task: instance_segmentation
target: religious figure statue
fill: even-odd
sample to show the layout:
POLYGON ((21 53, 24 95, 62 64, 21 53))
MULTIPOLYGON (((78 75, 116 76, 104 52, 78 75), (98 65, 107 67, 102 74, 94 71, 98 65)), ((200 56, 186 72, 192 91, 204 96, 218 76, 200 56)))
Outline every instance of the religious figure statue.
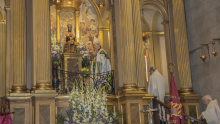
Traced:
POLYGON ((148 82, 149 77, 148 73, 151 65, 150 58, 151 60, 150 56, 150 52, 148 43, 144 43, 144 58, 146 66, 146 70, 147 74, 146 72, 147 76, 146 74, 147 77, 146 78, 148 82))
POLYGON ((200 119, 206 119, 206 122, 209 124, 219 124, 220 122, 220 110, 219 105, 216 99, 214 100, 213 101, 210 95, 206 95, 202 98, 203 100, 203 104, 207 107, 206 110, 207 111, 202 112, 202 114, 197 118, 200 119))
POLYGON ((78 52, 76 51, 77 49, 76 48, 75 37, 73 33, 72 32, 72 26, 73 25, 69 24, 66 26, 68 27, 68 31, 65 33, 66 39, 65 43, 64 44, 64 52, 78 52))

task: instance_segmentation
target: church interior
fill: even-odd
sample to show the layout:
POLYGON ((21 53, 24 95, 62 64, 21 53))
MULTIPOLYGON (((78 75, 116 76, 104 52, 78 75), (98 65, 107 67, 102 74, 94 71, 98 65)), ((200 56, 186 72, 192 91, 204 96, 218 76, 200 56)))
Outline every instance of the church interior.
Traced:
POLYGON ((203 96, 208 95, 220 102, 220 87, 219 83, 220 77, 220 65, 218 67, 220 46, 220 0, 0 0, 0 116, 5 115, 2 113, 9 113, 10 117, 14 124, 60 124, 64 122, 69 124, 76 123, 88 124, 97 122, 90 115, 85 106, 94 107, 91 111, 94 113, 94 109, 98 109, 96 114, 106 122, 118 124, 158 124, 162 121, 167 124, 175 123, 169 117, 174 110, 170 107, 172 95, 171 82, 174 83, 178 91, 178 98, 184 115, 178 115, 183 118, 186 124, 206 123, 198 118, 206 108, 203 102, 203 96), (151 67, 155 67, 156 69, 164 79, 165 84, 156 87, 162 87, 162 91, 158 90, 157 92, 164 92, 164 100, 159 100, 157 96, 151 94, 149 85, 152 78, 151 67), (108 121, 107 115, 105 120, 99 109, 103 110, 103 113, 114 113, 108 121), (72 117, 68 116, 72 111, 72 117), (88 120, 84 119, 88 116, 88 120))

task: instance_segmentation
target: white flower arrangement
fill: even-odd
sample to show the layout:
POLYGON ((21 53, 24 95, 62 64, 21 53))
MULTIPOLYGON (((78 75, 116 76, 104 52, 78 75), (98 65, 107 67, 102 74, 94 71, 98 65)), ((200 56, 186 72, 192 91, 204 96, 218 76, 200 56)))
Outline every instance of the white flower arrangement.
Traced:
POLYGON ((93 87, 93 84, 89 84, 83 88, 83 84, 81 87, 83 89, 78 89, 78 87, 74 85, 71 94, 68 89, 69 97, 69 102, 70 102, 69 106, 69 110, 67 110, 67 118, 63 119, 64 120, 58 118, 57 116, 57 120, 63 120, 58 122, 60 123, 69 124, 119 124, 118 119, 120 118, 120 114, 119 114, 115 112, 108 112, 107 109, 107 103, 106 105, 107 97, 104 87, 99 89, 97 93, 96 92, 93 87), (61 122, 64 121, 66 122, 61 122))
POLYGON ((51 50, 52 64, 55 65, 59 65, 60 63, 61 58, 60 58, 63 53, 63 50, 61 46, 59 46, 56 40, 56 36, 54 35, 55 36, 51 38, 51 50))

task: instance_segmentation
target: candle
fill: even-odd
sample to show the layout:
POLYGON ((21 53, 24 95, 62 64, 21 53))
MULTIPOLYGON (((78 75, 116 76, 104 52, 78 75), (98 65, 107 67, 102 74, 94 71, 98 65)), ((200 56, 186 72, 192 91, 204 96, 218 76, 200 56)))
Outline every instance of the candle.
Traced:
POLYGON ((147 57, 145 56, 146 69, 146 77, 148 83, 148 74, 147 61, 147 57))

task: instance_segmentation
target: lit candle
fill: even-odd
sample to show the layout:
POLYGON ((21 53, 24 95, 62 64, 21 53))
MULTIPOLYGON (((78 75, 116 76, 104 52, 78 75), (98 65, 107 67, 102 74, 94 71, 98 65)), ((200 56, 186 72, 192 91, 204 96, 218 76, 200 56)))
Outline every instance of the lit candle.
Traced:
POLYGON ((147 61, 147 57, 145 56, 146 69, 146 78, 148 82, 148 74, 147 61))

